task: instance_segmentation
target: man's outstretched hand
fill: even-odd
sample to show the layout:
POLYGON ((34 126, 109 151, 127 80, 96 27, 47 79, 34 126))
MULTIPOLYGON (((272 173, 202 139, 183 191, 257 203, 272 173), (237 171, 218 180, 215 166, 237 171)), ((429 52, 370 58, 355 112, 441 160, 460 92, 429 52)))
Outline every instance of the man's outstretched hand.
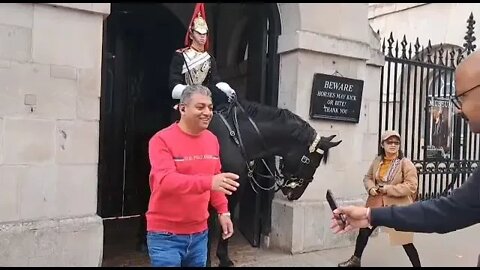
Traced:
POLYGON ((211 190, 225 193, 227 195, 231 195, 233 191, 234 192, 236 191, 239 186, 239 184, 236 180, 240 177, 234 173, 230 173, 226 172, 228 173, 221 173, 214 176, 213 175, 212 181, 212 185, 211 190))
POLYGON ((332 221, 331 226, 332 231, 336 234, 339 233, 344 233, 352 230, 360 228, 365 228, 370 226, 369 217, 369 212, 368 208, 359 206, 342 206, 344 207, 339 207, 333 211, 332 221), (344 229, 340 220, 339 222, 339 216, 342 212, 346 219, 346 225, 344 229))

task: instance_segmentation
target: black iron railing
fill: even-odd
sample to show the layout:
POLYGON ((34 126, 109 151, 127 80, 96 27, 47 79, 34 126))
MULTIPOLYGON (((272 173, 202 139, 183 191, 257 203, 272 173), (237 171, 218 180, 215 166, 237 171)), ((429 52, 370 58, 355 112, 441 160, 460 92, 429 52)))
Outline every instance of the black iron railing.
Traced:
POLYGON ((404 34, 401 42, 395 40, 392 32, 388 38, 383 39, 382 50, 385 55, 385 64, 381 71, 381 83, 379 109, 379 133, 378 142, 383 131, 390 129, 398 131, 402 137, 402 150, 406 156, 410 158, 417 168, 419 179, 419 200, 427 199, 448 194, 451 190, 460 186, 479 164, 480 158, 479 136, 470 131, 468 125, 455 111, 449 99, 455 94, 454 74, 456 66, 468 55, 475 50, 474 23, 473 14, 469 15, 467 22, 467 30, 463 47, 451 45, 444 45, 432 46, 429 39, 427 47, 421 46, 418 37, 412 47, 404 34))

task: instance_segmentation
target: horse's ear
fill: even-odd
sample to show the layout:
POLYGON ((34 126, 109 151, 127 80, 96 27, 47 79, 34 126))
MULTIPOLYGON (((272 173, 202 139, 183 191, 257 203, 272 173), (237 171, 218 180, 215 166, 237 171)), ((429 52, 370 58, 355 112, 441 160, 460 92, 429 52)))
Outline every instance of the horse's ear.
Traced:
POLYGON ((320 154, 322 159, 325 165, 327 162, 329 150, 329 148, 328 148, 324 151, 319 148, 318 147, 316 151, 320 154))
POLYGON ((332 139, 336 137, 336 135, 330 135, 332 136, 325 137, 321 136, 320 139, 320 140, 317 144, 317 148, 320 148, 326 151, 330 148, 333 147, 337 146, 341 141, 337 142, 332 142, 332 139))
MULTIPOLYGON (((332 142, 330 141, 324 142, 325 150, 324 150, 319 146, 318 145, 315 151, 316 152, 322 156, 322 159, 326 165, 328 157, 328 153, 330 148, 338 146, 342 141, 341 139, 340 141, 336 142, 332 142)), ((332 139, 336 135, 333 135, 327 138, 332 139)))
POLYGON ((330 141, 335 137, 337 136, 334 134, 328 137, 326 137, 324 138, 328 141, 330 141))
POLYGON ((331 144, 330 148, 333 147, 335 147, 339 145, 342 141, 341 139, 340 141, 336 142, 331 142, 331 144))

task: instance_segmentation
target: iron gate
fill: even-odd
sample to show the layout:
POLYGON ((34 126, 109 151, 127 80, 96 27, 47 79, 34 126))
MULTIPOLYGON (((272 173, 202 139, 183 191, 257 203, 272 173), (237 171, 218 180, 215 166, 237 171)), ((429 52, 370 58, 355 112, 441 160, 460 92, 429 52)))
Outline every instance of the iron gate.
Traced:
POLYGON ((423 200, 441 196, 447 194, 453 189, 459 187, 468 177, 478 165, 480 157, 479 136, 470 131, 467 123, 455 112, 450 99, 455 94, 454 75, 455 69, 465 56, 475 50, 474 23, 473 14, 469 15, 467 22, 467 30, 463 47, 441 44, 437 46, 432 46, 430 40, 427 46, 421 46, 418 37, 414 44, 408 42, 404 34, 402 41, 395 40, 391 32, 388 39, 383 38, 382 49, 385 56, 385 64, 381 71, 379 114, 379 143, 381 134, 388 129, 393 129, 398 131, 402 137, 402 150, 406 157, 410 158, 417 168, 419 179, 418 199, 423 200))

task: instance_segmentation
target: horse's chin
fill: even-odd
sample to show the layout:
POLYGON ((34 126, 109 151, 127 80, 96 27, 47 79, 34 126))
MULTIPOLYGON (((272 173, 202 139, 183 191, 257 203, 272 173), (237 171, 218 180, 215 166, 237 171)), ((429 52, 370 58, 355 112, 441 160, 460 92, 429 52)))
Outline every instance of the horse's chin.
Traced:
POLYGON ((305 188, 298 188, 296 189, 290 189, 290 190, 286 192, 286 196, 289 201, 294 201, 299 199, 303 194, 305 190, 305 188))
POLYGON ((299 196, 291 195, 291 193, 287 194, 287 199, 290 201, 294 201, 299 199, 301 197, 299 196))
POLYGON ((288 192, 290 193, 287 193, 287 198, 289 201, 293 201, 298 199, 299 198, 295 198, 292 194, 292 192, 288 192))

